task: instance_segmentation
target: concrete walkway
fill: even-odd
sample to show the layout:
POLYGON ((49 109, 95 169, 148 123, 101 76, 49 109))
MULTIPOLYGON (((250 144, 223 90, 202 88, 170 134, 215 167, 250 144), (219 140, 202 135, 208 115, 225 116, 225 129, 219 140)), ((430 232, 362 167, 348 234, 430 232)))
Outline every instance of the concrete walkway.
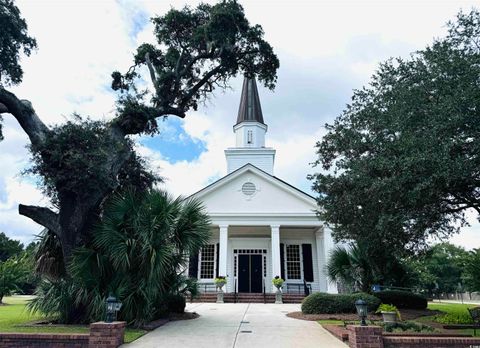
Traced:
POLYGON ((300 304, 285 304, 281 305, 269 304, 232 304, 195 303, 187 305, 187 311, 197 312, 201 317, 197 319, 171 322, 149 333, 130 344, 123 345, 124 348, 147 348, 166 347, 170 348, 185 347, 193 347, 197 348, 206 347, 221 347, 250 348, 261 347, 288 348, 292 347, 307 348, 311 347, 320 348, 343 348, 348 347, 334 337, 315 322, 293 319, 286 317, 286 313, 300 310, 300 304))

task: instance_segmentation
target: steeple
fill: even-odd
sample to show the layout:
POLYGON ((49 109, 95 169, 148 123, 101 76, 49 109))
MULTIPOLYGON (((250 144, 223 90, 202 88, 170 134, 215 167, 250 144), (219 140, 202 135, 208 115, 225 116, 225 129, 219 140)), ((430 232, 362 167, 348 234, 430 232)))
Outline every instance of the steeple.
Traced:
POLYGON ((245 77, 244 79, 240 101, 239 109, 237 119, 237 124, 238 124, 244 121, 253 121, 258 122, 264 124, 263 116, 255 78, 251 78, 245 77))
POLYGON ((226 149, 225 153, 227 161, 228 173, 229 173, 249 163, 273 175, 273 168, 275 153, 274 149, 265 147, 265 137, 267 130, 267 126, 264 122, 260 101, 256 84, 255 78, 249 78, 245 77, 244 79, 238 112, 237 121, 233 128, 236 140, 235 147, 226 149))

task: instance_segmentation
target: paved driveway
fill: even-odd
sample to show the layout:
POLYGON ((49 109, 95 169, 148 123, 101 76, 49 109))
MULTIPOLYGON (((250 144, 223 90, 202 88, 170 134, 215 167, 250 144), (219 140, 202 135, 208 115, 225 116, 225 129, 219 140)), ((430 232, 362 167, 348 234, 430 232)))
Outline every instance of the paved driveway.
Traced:
POLYGON ((187 305, 187 310, 201 314, 199 319, 171 322, 149 333, 130 344, 121 346, 127 348, 147 348, 166 347, 170 348, 189 347, 199 348, 204 347, 225 347, 246 348, 265 347, 286 348, 296 347, 335 348, 343 348, 348 347, 334 337, 315 322, 292 319, 285 316, 286 313, 299 310, 300 304, 285 304, 281 305, 269 304, 231 304, 196 303, 187 305))

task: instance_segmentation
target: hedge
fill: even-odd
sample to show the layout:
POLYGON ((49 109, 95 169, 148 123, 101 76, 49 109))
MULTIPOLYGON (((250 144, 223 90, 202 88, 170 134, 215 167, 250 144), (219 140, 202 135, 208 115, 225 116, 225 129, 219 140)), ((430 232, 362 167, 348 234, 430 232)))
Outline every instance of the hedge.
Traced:
POLYGON ((379 298, 382 302, 382 303, 395 305, 397 308, 404 309, 426 309, 428 304, 427 298, 421 295, 406 291, 394 290, 384 290, 386 291, 375 292, 375 296, 379 298))
POLYGON ((346 313, 356 313, 355 302, 359 299, 366 301, 368 306, 369 311, 374 311, 377 309, 381 302, 377 297, 364 293, 342 294, 335 294, 323 293, 317 292, 319 293, 314 293, 308 296, 303 300, 301 308, 304 314, 323 314, 346 313))

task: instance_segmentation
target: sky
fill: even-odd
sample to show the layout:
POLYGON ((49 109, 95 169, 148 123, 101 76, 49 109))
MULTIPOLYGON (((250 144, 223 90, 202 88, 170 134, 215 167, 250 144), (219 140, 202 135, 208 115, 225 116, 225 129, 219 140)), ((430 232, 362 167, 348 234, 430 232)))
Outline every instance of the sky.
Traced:
MULTIPOLYGON (((462 9, 466 11, 480 5, 478 1, 312 1, 257 0, 240 1, 250 22, 262 25, 266 39, 273 47, 280 60, 277 86, 273 92, 258 85, 265 122, 269 125, 265 145, 276 148, 275 175, 309 193, 311 184, 305 177, 316 170, 309 165, 315 158, 314 145, 325 133, 324 124, 333 122, 350 100, 353 91, 367 84, 379 63, 391 57, 407 58, 413 51, 421 49, 446 32, 445 23, 450 20, 462 9)), ((145 42, 154 43, 150 18, 185 5, 195 6, 198 1, 70 1, 18 0, 17 4, 28 23, 29 33, 37 39, 38 49, 31 57, 21 60, 25 73, 23 82, 11 90, 20 98, 30 100, 39 116, 49 125, 60 124, 75 112, 97 119, 108 120, 115 115, 115 95, 110 88, 110 75, 113 70, 126 71, 132 63, 132 55, 138 45, 145 42)), ((166 179, 165 188, 177 195, 189 195, 226 174, 225 148, 234 146, 233 126, 238 109, 242 80, 240 76, 231 81, 231 89, 218 92, 196 112, 190 112, 184 120, 172 117, 160 121, 161 133, 154 137, 136 137, 137 151, 149 159, 153 169, 166 179)), ((48 201, 36 186, 35 179, 20 174, 29 164, 28 139, 12 116, 4 115, 4 141, 0 143, 0 231, 27 244, 42 230, 40 226, 17 213, 18 203, 48 205, 48 201)), ((467 213, 471 227, 463 227, 461 232, 449 240, 468 249, 480 248, 480 224, 472 211, 467 213)))

